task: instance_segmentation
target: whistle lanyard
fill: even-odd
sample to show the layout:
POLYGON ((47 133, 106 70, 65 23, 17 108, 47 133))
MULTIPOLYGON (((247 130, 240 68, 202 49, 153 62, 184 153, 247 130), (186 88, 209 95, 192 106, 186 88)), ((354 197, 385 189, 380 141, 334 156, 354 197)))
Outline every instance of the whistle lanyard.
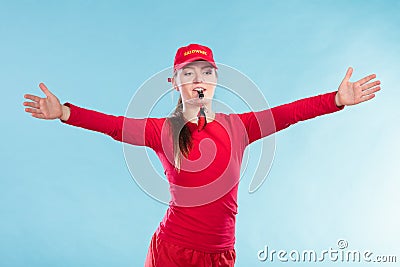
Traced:
POLYGON ((198 119, 197 126, 198 132, 199 132, 204 129, 207 123, 206 116, 205 112, 206 108, 203 102, 204 94, 202 90, 198 91, 197 91, 199 95, 200 102, 200 109, 197 115, 198 119))

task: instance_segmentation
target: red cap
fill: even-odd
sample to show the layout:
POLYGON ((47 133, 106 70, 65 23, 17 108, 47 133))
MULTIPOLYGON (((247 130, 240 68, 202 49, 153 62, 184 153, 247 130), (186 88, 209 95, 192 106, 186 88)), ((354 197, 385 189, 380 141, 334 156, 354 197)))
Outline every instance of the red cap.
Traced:
POLYGON ((205 46, 204 46, 197 44, 189 44, 188 46, 180 47, 177 51, 174 61, 174 71, 175 71, 182 68, 187 64, 197 60, 203 60, 207 61, 213 65, 213 67, 217 68, 216 64, 213 58, 213 54, 211 49, 205 46))

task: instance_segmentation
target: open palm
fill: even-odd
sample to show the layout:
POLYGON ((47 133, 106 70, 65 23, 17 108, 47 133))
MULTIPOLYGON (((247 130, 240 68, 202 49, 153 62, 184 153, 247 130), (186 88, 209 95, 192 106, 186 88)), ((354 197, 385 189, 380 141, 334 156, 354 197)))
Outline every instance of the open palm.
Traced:
POLYGON ((376 78, 376 75, 374 74, 369 75, 355 82, 351 82, 349 81, 353 71, 352 67, 348 68, 348 69, 346 74, 338 89, 338 95, 337 93, 339 105, 355 105, 365 101, 367 101, 375 97, 374 93, 382 89, 377 85, 381 85, 379 80, 371 82, 371 80, 376 78))
POLYGON ((29 94, 24 95, 24 98, 34 101, 32 102, 23 102, 24 106, 28 106, 30 108, 25 108, 25 111, 29 113, 34 117, 42 119, 56 119, 62 117, 62 106, 58 98, 48 90, 48 88, 42 83, 40 83, 39 86, 46 96, 45 98, 41 98, 41 97, 29 94))

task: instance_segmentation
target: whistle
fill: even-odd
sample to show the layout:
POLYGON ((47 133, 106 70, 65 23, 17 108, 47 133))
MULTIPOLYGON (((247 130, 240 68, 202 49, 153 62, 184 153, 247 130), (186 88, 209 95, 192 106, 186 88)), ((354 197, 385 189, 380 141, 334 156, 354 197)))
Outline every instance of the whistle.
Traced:
POLYGON ((204 93, 202 89, 196 89, 196 90, 198 93, 198 95, 200 99, 204 98, 204 93))
MULTIPOLYGON (((200 104, 200 109, 197 115, 198 119, 197 125, 198 129, 198 133, 199 132, 205 127, 207 123, 205 111, 205 107, 203 103, 200 104)), ((198 92, 199 100, 200 98, 201 102, 204 97, 204 93, 202 88, 198 88, 194 89, 198 92)))

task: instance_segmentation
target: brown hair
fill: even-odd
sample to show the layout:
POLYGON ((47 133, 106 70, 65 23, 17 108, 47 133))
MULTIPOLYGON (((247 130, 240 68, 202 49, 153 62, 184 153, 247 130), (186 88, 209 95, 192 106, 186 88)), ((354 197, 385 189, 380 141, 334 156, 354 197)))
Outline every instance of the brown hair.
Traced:
MULTIPOLYGON (((173 146, 174 166, 177 171, 180 172, 180 166, 182 155, 187 158, 189 153, 192 148, 192 139, 191 132, 189 128, 186 123, 185 119, 183 115, 183 107, 182 98, 180 95, 178 102, 174 111, 168 118, 169 123, 172 130, 173 140, 173 146)), ((172 77, 177 78, 177 71, 175 71, 172 77)), ((216 77, 218 77, 218 74, 215 68, 213 67, 216 77)))
POLYGON ((192 142, 191 133, 189 128, 186 124, 183 115, 183 109, 182 98, 180 95, 178 102, 174 111, 168 119, 172 130, 173 140, 173 145, 174 165, 178 172, 180 172, 180 167, 181 159, 182 155, 187 157, 192 147, 192 142))

